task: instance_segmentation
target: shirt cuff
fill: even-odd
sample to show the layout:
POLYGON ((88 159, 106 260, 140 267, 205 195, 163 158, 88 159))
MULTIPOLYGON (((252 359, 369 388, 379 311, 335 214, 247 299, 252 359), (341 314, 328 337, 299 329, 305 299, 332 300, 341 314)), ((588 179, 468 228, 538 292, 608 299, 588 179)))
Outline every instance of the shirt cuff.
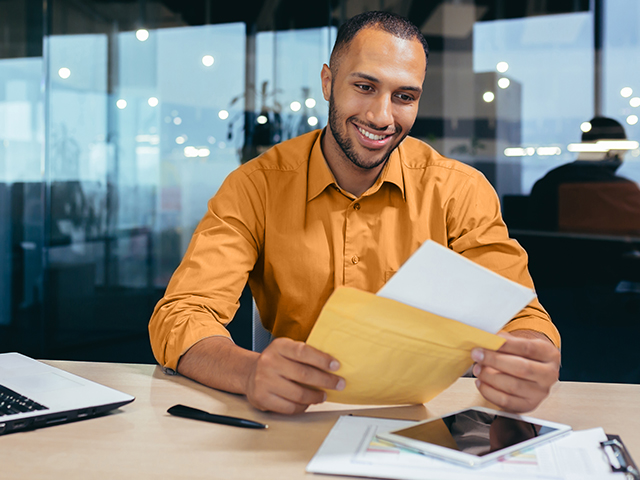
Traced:
POLYGON ((553 323, 549 321, 532 317, 522 318, 515 319, 508 323, 501 331, 512 332, 516 330, 530 330, 542 333, 547 336, 559 350, 561 346, 561 341, 559 332, 553 323))
POLYGON ((180 323, 173 328, 167 340, 164 356, 163 367, 176 370, 180 358, 194 345, 205 338, 217 336, 222 336, 231 339, 231 335, 224 326, 212 320, 210 316, 207 316, 206 322, 198 321, 197 316, 191 315, 188 320, 180 323))

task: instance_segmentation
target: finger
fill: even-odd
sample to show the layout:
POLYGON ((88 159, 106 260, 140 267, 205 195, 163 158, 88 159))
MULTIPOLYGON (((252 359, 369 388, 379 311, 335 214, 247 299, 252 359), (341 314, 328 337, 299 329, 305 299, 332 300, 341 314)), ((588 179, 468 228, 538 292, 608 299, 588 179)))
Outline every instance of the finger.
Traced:
POLYGON ((287 360, 280 374, 285 378, 293 382, 319 389, 343 390, 345 386, 345 381, 342 377, 317 369, 317 368, 287 360))
POLYGON ((559 355, 558 349, 550 342, 542 339, 538 339, 518 337, 501 332, 499 335, 507 340, 498 351, 504 353, 512 354, 542 362, 552 361, 555 357, 559 355))
POLYGON ((549 366, 545 363, 534 361, 516 355, 497 352, 489 350, 484 350, 481 357, 477 355, 471 355, 481 367, 491 367, 503 373, 519 378, 532 380, 544 375, 549 371, 549 366))
POLYGON ((321 389, 328 389, 343 390, 346 382, 341 377, 327 371, 327 368, 333 370, 339 368, 339 363, 331 356, 304 343, 281 337, 269 354, 275 350, 281 361, 278 369, 281 375, 290 380, 321 389))
POLYGON ((534 409, 542 399, 537 397, 533 398, 523 398, 510 395, 494 388, 490 385, 484 383, 480 380, 476 380, 476 386, 484 398, 507 412, 520 413, 528 412, 534 409))
MULTIPOLYGON (((345 381, 341 377, 308 364, 299 362, 295 359, 305 355, 303 352, 301 355, 291 354, 292 351, 301 350, 307 350, 304 347, 312 348, 301 342, 297 342, 290 339, 282 338, 272 344, 262 353, 258 362, 258 367, 260 374, 257 378, 270 378, 273 373, 288 380, 313 387, 317 389, 331 389, 342 390, 345 386, 345 381)), ((313 348, 312 356, 318 353, 326 355, 313 348)))
POLYGON ((325 371, 336 371, 340 368, 340 364, 334 357, 304 343, 286 338, 279 338, 276 346, 280 354, 289 359, 299 363, 303 363, 325 371))
POLYGON ((247 395, 251 404, 262 410, 268 410, 277 411, 280 413, 296 413, 305 410, 310 404, 323 402, 326 398, 325 392, 309 388, 292 382, 272 371, 267 371, 266 374, 258 374, 254 379, 253 387, 247 395))
POLYGON ((477 364, 474 368, 474 375, 483 383, 497 390, 509 395, 526 399, 532 397, 542 394, 543 388, 533 381, 520 379, 503 373, 491 367, 482 367, 477 364))
POLYGON ((295 414, 304 412, 308 407, 310 405, 303 404, 299 404, 283 398, 276 394, 271 394, 261 397, 259 402, 254 399, 250 399, 250 403, 255 407, 263 411, 269 411, 284 414, 295 414))
POLYGON ((323 391, 293 382, 283 378, 280 378, 273 383, 270 391, 283 399, 297 404, 304 405, 316 404, 324 402, 326 399, 326 393, 323 391))

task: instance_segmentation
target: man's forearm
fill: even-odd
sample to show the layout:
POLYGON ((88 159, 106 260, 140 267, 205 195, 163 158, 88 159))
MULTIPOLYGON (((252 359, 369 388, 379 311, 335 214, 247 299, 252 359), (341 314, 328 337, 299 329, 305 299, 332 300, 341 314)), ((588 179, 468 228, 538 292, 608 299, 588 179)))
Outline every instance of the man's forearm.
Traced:
POLYGON ((259 356, 257 352, 249 351, 237 346, 228 337, 216 336, 206 338, 193 345, 181 358, 178 365, 178 372, 183 375, 207 386, 233 393, 246 394, 247 380, 259 356))
POLYGON ((220 336, 206 338, 195 344, 182 357, 178 365, 178 371, 182 374, 211 387, 230 392, 244 394, 252 405, 260 410, 291 414, 303 412, 309 405, 323 402, 326 398, 325 389, 341 389, 345 387, 344 379, 334 374, 340 367, 339 363, 331 356, 301 342, 284 337, 274 339, 266 349, 260 354, 243 349, 235 345, 229 338, 220 336))

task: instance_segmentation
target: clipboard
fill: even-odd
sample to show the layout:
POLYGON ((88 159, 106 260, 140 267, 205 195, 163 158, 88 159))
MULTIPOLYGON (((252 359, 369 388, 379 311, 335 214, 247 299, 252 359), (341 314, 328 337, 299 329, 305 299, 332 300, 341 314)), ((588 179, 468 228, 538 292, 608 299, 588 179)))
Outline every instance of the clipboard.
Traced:
POLYGON ((607 434, 608 440, 600 443, 608 459, 612 472, 623 472, 629 480, 640 480, 640 473, 636 465, 619 435, 607 434))

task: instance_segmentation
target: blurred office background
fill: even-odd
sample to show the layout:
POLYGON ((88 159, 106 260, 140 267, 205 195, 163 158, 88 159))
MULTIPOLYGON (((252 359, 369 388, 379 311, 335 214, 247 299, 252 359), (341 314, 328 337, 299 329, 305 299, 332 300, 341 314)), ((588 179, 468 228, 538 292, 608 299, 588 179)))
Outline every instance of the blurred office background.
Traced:
MULTIPOLYGON (((147 340, 147 322, 212 195, 229 172, 275 143, 326 125, 327 107, 320 90, 320 68, 328 59, 338 26, 346 19, 363 11, 381 9, 405 15, 421 28, 429 43, 431 54, 423 98, 413 133, 443 153, 479 168, 498 190, 510 231, 530 252, 530 267, 540 298, 563 334, 563 379, 640 383, 640 233, 638 212, 627 207, 627 228, 603 229, 589 222, 542 230, 530 222, 530 194, 534 183, 552 169, 575 160, 583 132, 594 115, 616 119, 626 130, 624 161, 617 174, 630 180, 612 192, 632 205, 640 176, 640 3, 636 0, 240 0, 0 0, 0 351, 15 350, 40 358, 136 362, 154 362, 147 340)), ((250 346, 250 294, 245 291, 238 320, 231 325, 238 344, 250 346)))

